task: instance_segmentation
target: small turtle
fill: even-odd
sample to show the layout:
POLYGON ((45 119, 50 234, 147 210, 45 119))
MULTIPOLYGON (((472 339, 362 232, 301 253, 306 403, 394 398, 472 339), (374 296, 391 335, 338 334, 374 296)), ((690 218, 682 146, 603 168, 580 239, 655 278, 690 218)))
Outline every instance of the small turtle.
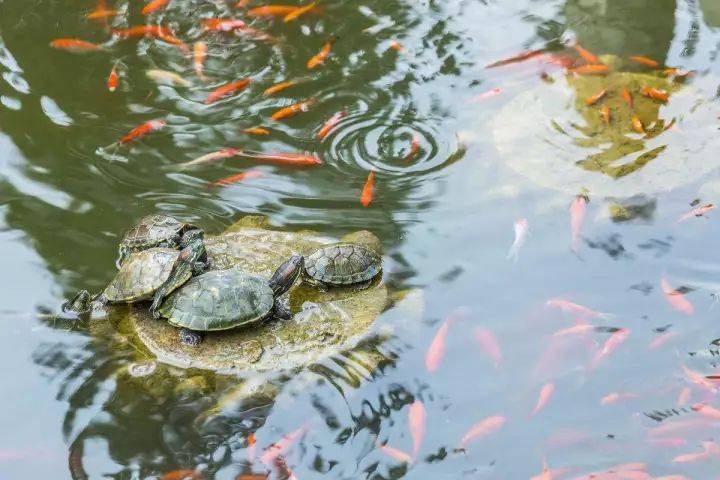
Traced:
POLYGON ((299 255, 293 255, 290 259, 281 265, 269 280, 249 273, 239 268, 211 271, 192 278, 188 283, 167 298, 158 312, 171 324, 180 328, 180 342, 187 345, 197 345, 204 339, 201 332, 210 331, 226 330, 250 324, 268 317, 271 313, 277 317, 287 318, 289 315, 275 299, 288 291, 303 270, 305 260, 299 255))
POLYGON ((86 290, 80 290, 75 296, 62 304, 61 308, 64 313, 73 314, 77 316, 81 316, 90 313, 92 310, 92 299, 90 293, 86 290))
POLYGON ((382 271, 382 259, 376 252, 366 247, 350 243, 338 243, 321 248, 310 255, 306 259, 305 272, 310 283, 323 287, 340 286, 365 283, 370 281, 382 271))
POLYGON ((143 217, 137 224, 126 233, 119 247, 119 256, 117 262, 118 269, 123 264, 130 254, 151 248, 177 248, 180 244, 184 234, 187 232, 197 229, 194 225, 182 222, 170 216, 163 214, 155 214, 143 217))

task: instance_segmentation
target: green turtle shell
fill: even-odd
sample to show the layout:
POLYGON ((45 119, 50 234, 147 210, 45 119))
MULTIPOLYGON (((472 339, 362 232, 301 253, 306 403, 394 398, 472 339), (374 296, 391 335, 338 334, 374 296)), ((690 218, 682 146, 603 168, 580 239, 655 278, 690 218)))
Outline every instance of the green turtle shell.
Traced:
POLYGON ((120 245, 121 249, 126 249, 132 251, 136 251, 154 247, 175 247, 181 232, 189 225, 170 216, 162 214, 156 214, 143 217, 133 228, 126 233, 120 245))
POLYGON ((233 268, 226 270, 216 270, 194 277, 181 288, 167 298, 160 309, 160 313, 173 325, 199 331, 225 330, 252 323, 266 317, 270 312, 274 304, 274 295, 266 279, 246 272, 238 268, 233 268))
POLYGON ((167 248, 153 248, 131 254, 103 293, 111 303, 131 303, 149 299, 154 293, 169 277, 175 262, 179 255, 179 251, 167 248))
POLYGON ((305 266, 307 275, 312 279, 324 284, 335 285, 347 285, 369 281, 382 271, 382 258, 371 249, 358 245, 347 243, 340 243, 321 248, 305 258, 305 266))

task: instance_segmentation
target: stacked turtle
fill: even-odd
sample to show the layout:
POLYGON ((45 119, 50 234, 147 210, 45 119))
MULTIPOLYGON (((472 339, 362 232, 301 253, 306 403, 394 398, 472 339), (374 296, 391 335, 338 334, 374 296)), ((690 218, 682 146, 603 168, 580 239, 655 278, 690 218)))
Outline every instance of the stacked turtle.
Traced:
POLYGON ((188 345, 198 345, 203 339, 203 332, 225 330, 249 325, 269 317, 289 318, 289 310, 277 299, 289 290, 302 274, 309 283, 323 289, 339 286, 365 286, 382 271, 382 260, 378 254, 366 247, 349 243, 340 243, 323 247, 306 257, 294 254, 277 269, 269 280, 235 267, 224 270, 210 270, 204 242, 204 232, 194 225, 182 222, 168 215, 158 214, 144 217, 124 236, 119 248, 118 273, 103 292, 93 298, 84 290, 62 305, 64 311, 81 315, 90 313, 94 308, 108 304, 129 304, 152 300, 150 311, 157 320, 164 318, 171 324, 180 328, 181 343, 188 345))

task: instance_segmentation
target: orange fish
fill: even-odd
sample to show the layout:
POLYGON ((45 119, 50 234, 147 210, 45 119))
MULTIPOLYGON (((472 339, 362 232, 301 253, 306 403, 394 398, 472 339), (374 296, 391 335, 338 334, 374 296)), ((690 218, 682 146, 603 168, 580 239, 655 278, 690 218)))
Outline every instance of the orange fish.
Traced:
POLYGON ((273 120, 279 120, 291 117, 301 112, 307 112, 310 106, 314 105, 317 101, 315 99, 311 99, 304 102, 297 103, 281 109, 273 113, 270 118, 273 120))
POLYGON ((559 298, 554 298, 546 301, 546 306, 559 309, 567 313, 578 315, 581 319, 604 318, 609 317, 609 314, 596 311, 584 306, 559 298))
POLYGON ((663 71, 663 74, 667 76, 674 76, 678 78, 684 78, 693 74, 689 71, 676 68, 668 68, 663 71))
POLYGON ((683 294, 673 289, 667 281, 663 277, 661 280, 661 288, 668 302, 672 308, 687 315, 694 315, 694 306, 687 300, 683 294))
POLYGON ((383 445, 378 443, 378 449, 382 452, 395 459, 401 462, 410 464, 413 463, 413 459, 411 455, 401 450, 392 447, 388 445, 383 445))
POLYGON ((316 156, 306 154, 288 153, 272 153, 268 154, 249 151, 243 151, 239 153, 240 156, 265 163, 269 163, 288 166, 304 167, 305 166, 314 166, 322 164, 322 161, 316 156))
POLYGON ((193 62, 194 70, 198 77, 204 81, 206 77, 204 75, 204 66, 207 55, 207 45, 204 41, 199 41, 194 43, 193 48, 193 62))
POLYGON ((592 64, 588 65, 584 65, 570 69, 570 72, 580 75, 607 75, 609 72, 609 67, 605 65, 599 64, 592 64))
POLYGON ((621 95, 626 104, 632 109, 634 108, 634 104, 633 99, 631 92, 627 89, 624 89, 621 91, 621 95))
POLYGON ((596 353, 591 362, 591 367, 597 366, 600 361, 611 354, 621 344, 629 338, 630 330, 626 328, 620 328, 609 337, 600 350, 596 353))
POLYGON ((374 199, 374 187, 375 173, 374 171, 370 171, 367 178, 362 190, 360 201, 363 207, 368 207, 374 199))
POLYGON ((343 118, 347 115, 347 111, 343 110, 337 112, 326 121, 320 129, 317 134, 317 139, 323 140, 332 130, 340 121, 343 118))
POLYGON ((255 135, 269 135, 270 131, 262 127, 253 127, 242 130, 245 133, 255 135))
POLYGON ((151 120, 138 126, 133 129, 126 135, 120 139, 119 144, 126 144, 132 141, 140 138, 150 133, 157 131, 161 129, 166 125, 166 121, 162 120, 151 120))
POLYGON ((246 14, 251 17, 285 17, 299 9, 300 8, 295 6, 289 5, 265 5, 248 10, 246 14))
POLYGON ((600 109, 600 115, 603 122, 607 125, 609 125, 611 118, 611 113, 610 109, 607 105, 603 105, 600 109))
POLYGON ((402 45, 397 41, 392 41, 389 46, 389 48, 398 52, 402 52, 404 49, 402 45))
POLYGON ((579 248, 580 236, 586 213, 586 206, 588 202, 587 197, 581 195, 576 196, 571 205, 569 210, 570 214, 571 234, 571 249, 575 252, 577 252, 579 248))
POLYGON ((261 456, 261 460, 265 465, 272 466, 275 459, 284 454, 303 436, 308 427, 304 425, 284 436, 281 440, 267 448, 265 452, 261 456))
POLYGON ((86 18, 90 20, 103 20, 117 15, 120 11, 97 6, 99 7, 86 15, 86 18))
POLYGON ((91 51, 98 51, 104 48, 100 45, 82 40, 70 38, 59 38, 61 39, 56 39, 50 42, 50 46, 53 48, 77 53, 81 53, 91 51))
POLYGON ((450 319, 446 319, 441 325, 437 331, 426 353, 425 362, 426 368, 429 373, 434 373, 438 368, 445 354, 445 341, 450 325, 450 319))
POLYGON ((204 30, 207 31, 230 32, 239 29, 246 29, 247 25, 243 20, 236 19, 212 18, 210 19, 204 19, 202 23, 204 30))
POLYGON ((107 87, 110 92, 115 92, 119 84, 119 77, 117 71, 117 63, 112 67, 112 68, 107 80, 107 87))
POLYGON ((222 159, 230 158, 239 154, 241 151, 234 148, 226 148, 203 155, 190 161, 184 163, 178 166, 179 169, 184 170, 204 166, 222 159))
POLYGON ((672 339, 680 335, 678 332, 666 332, 661 335, 657 336, 654 340, 653 339, 647 347, 651 350, 655 350, 660 348, 670 341, 672 339))
POLYGON ((543 50, 538 49, 524 52, 492 63, 486 65, 485 68, 494 68, 524 61, 534 57, 539 56, 543 54, 543 50))
POLYGON ((637 63, 641 64, 650 68, 655 68, 659 67, 659 63, 656 61, 644 56, 631 56, 630 59, 631 60, 637 63))
POLYGON ((294 20, 307 13, 315 9, 316 3, 317 2, 313 2, 305 6, 297 8, 293 11, 287 14, 283 19, 284 22, 287 23, 294 20))
POLYGON ((614 392, 603 397, 600 402, 603 406, 609 405, 615 403, 621 399, 636 398, 637 396, 636 394, 628 393, 624 393, 614 392))
POLYGON ((573 47, 584 60, 589 64, 599 64, 600 62, 597 56, 588 51, 578 44, 575 44, 573 47))
POLYGON ((709 419, 716 420, 720 420, 720 409, 718 409, 709 405, 701 403, 697 403, 691 406, 692 410, 709 419))
POLYGON ((474 103, 478 103, 484 100, 491 98, 500 94, 503 92, 502 88, 497 87, 487 91, 479 94, 473 97, 468 102, 472 104, 474 103))
POLYGON ((645 86, 640 89, 641 96, 642 95, 652 99, 657 100, 666 103, 669 99, 669 95, 667 91, 649 87, 645 86))
POLYGON ((256 170, 248 170, 248 171, 235 174, 228 176, 207 185, 207 188, 225 186, 235 183, 250 179, 255 179, 260 177, 264 174, 260 171, 256 170))
POLYGON ((706 213, 716 208, 715 204, 707 204, 693 209, 689 212, 683 215, 678 219, 677 223, 680 223, 691 218, 703 216, 706 213))
POLYGON ((267 88, 263 93, 263 95, 268 96, 286 89, 297 84, 293 81, 284 81, 267 88))
POLYGON ((166 27, 158 25, 142 25, 121 29, 116 29, 112 31, 113 35, 117 36, 123 39, 138 37, 142 37, 175 38, 172 30, 166 27))
POLYGON ((404 161, 407 161, 406 162, 411 160, 416 156, 420 149, 420 140, 419 136, 415 135, 413 135, 411 142, 411 146, 408 154, 405 156, 404 161))
POLYGON ((631 121, 632 127, 635 132, 640 134, 644 134, 645 132, 644 126, 642 122, 637 116, 633 115, 631 119, 631 121))
POLYGON ((530 416, 534 416, 547 406, 555 390, 555 385, 551 382, 545 384, 541 389, 539 395, 537 403, 530 416))
POLYGON ((332 45, 336 39, 332 39, 325 42, 325 43, 318 53, 307 61, 307 69, 313 69, 320 65, 324 63, 330 53, 332 45))
POLYGON ((217 88, 208 95, 204 102, 207 105, 211 104, 215 102, 228 95, 236 93, 236 92, 245 88, 251 83, 251 79, 247 78, 228 83, 217 88))
POLYGON ((254 463, 255 457, 256 444, 257 442, 256 437, 254 433, 250 433, 247 438, 247 456, 250 463, 254 463))
POLYGON ((412 449, 413 457, 416 458, 420 450, 426 431, 426 412, 423 403, 417 399, 410 406, 408 414, 408 424, 412 439, 413 447, 412 449))
POLYGON ((506 417, 499 415, 495 415, 486 418, 483 420, 475 424, 466 432, 461 441, 460 446, 462 449, 466 448, 469 443, 474 440, 485 437, 499 430, 506 422, 506 417))
POLYGON ((476 340, 480 345, 485 353, 494 363, 495 368, 498 368, 502 359, 502 353, 501 348, 494 334, 490 330, 480 327, 474 328, 474 335, 476 340))
POLYGON ((142 15, 147 15, 167 6, 171 0, 151 0, 141 11, 142 15))
POLYGON ((691 453, 677 456, 671 460, 676 463, 684 463, 693 462, 701 460, 705 460, 717 455, 720 454, 720 447, 715 442, 711 441, 700 442, 703 448, 703 452, 691 453))
POLYGON ((587 98, 585 101, 586 105, 590 106, 595 104, 604 97, 605 97, 607 93, 607 89, 604 89, 592 96, 587 98))
POLYGON ((202 474, 196 470, 192 469, 184 469, 180 470, 177 470, 166 473, 159 480, 201 480, 204 478, 202 474))

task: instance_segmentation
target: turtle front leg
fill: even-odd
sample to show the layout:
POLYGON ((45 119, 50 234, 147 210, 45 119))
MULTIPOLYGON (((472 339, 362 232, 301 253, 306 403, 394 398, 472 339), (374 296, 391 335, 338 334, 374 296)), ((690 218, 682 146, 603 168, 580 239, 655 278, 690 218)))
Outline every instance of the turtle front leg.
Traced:
POLYGON ((152 303, 149 309, 152 315, 156 319, 160 319, 161 317, 159 310, 166 296, 166 290, 163 285, 158 289, 154 295, 152 303))
POLYGON ((200 332, 191 330, 186 328, 181 328, 179 332, 180 342, 184 345, 192 346, 196 346, 200 344, 204 339, 204 334, 200 332))
POLYGON ((292 313, 289 307, 289 303, 287 300, 283 301, 276 299, 273 308, 272 316, 278 319, 284 320, 288 320, 292 318, 292 313))

